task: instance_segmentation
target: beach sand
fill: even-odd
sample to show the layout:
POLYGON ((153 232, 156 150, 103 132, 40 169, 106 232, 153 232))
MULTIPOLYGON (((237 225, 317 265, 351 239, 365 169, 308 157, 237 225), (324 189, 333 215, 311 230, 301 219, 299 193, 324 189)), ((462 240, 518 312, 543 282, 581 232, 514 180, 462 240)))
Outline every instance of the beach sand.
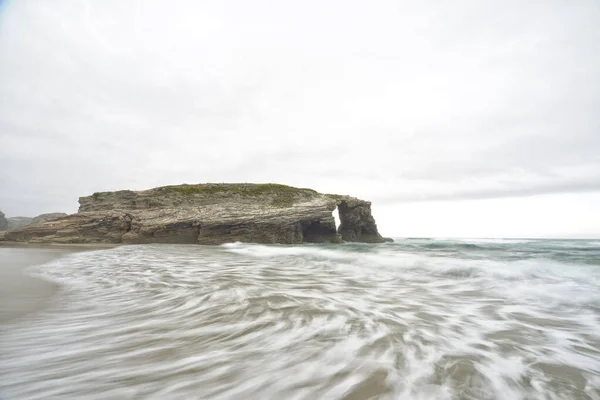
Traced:
POLYGON ((48 281, 26 275, 23 270, 27 267, 43 264, 74 252, 96 249, 99 247, 79 246, 29 246, 19 245, 11 246, 1 245, 0 250, 0 325, 31 312, 37 311, 43 308, 58 289, 58 285, 48 281))

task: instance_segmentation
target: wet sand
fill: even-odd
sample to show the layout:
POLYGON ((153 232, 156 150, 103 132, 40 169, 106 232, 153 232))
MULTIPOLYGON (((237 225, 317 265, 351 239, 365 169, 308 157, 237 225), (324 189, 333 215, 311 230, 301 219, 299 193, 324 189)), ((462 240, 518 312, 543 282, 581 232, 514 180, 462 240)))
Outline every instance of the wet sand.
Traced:
POLYGON ((1 244, 0 249, 0 325, 26 314, 40 310, 46 305, 58 288, 56 284, 45 280, 29 276, 24 273, 24 268, 46 263, 71 253, 102 248, 101 246, 38 246, 11 244, 1 244))

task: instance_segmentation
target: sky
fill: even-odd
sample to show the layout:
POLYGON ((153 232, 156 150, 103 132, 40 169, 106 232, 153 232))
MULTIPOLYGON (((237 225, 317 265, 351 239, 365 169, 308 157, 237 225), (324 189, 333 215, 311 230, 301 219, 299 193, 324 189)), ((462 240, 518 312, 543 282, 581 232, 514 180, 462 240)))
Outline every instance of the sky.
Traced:
POLYGON ((386 236, 479 237, 600 237, 600 4, 597 0, 409 1, 306 0, 301 2, 226 0, 102 0, 4 0, 0 13, 0 209, 10 216, 77 211, 77 198, 98 191, 129 189, 140 190, 168 184, 215 182, 274 182, 371 199, 380 231, 386 236))

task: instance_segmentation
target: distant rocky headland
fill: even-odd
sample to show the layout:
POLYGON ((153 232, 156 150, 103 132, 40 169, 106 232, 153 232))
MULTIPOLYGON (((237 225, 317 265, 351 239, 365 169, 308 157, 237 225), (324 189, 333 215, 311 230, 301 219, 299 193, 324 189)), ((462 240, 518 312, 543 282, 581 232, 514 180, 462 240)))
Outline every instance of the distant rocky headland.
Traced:
POLYGON ((11 230, 32 224, 36 224, 66 216, 66 213, 48 213, 39 215, 35 217, 25 217, 21 216, 13 217, 6 217, 4 213, 0 210, 0 231, 7 231, 11 230))
POLYGON ((276 244, 362 242, 367 243, 379 243, 392 240, 381 236, 371 212, 371 202, 344 195, 322 194, 310 189, 304 189, 278 184, 222 184, 173 185, 140 191, 99 192, 89 196, 79 198, 79 213, 44 220, 32 221, 28 225, 15 228, 0 235, 0 240, 17 242, 70 244, 75 243, 152 243, 217 244, 237 242, 276 244), (338 229, 332 213, 337 207, 341 224, 338 229))
POLYGON ((28 225, 32 224, 36 224, 66 216, 66 213, 45 213, 47 214, 42 214, 35 217, 12 217, 6 218, 7 224, 6 228, 0 230, 11 230, 28 225))

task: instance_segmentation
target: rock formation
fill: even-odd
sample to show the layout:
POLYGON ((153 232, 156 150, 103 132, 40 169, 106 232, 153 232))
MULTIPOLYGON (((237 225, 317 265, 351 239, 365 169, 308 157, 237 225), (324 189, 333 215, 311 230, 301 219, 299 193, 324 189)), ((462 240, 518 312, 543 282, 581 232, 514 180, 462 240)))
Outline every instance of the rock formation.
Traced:
POLYGON ((29 217, 17 216, 19 217, 11 217, 7 218, 8 224, 7 230, 11 230, 22 227, 30 224, 33 218, 29 217))
POLYGON ((313 190, 273 184, 202 184, 169 186, 142 191, 124 191, 96 193, 79 199, 80 207, 78 213, 39 223, 29 225, 6 233, 5 240, 50 243, 173 243, 220 244, 228 242, 275 243, 338 243, 343 241, 377 243, 389 240, 381 237, 371 213, 370 202, 347 196, 321 194, 313 190), (338 233, 332 213, 338 207, 341 223, 338 233))
POLYGON ((35 217, 31 220, 30 224, 38 224, 42 222, 50 221, 56 219, 67 216, 69 214, 63 213, 44 213, 46 214, 41 214, 35 217))
POLYGON ((339 233, 345 241, 352 242, 377 243, 382 242, 382 238, 378 231, 376 223, 371 213, 371 203, 352 198, 342 199, 338 204, 340 222, 339 233))
POLYGON ((32 224, 36 224, 54 219, 56 219, 68 215, 65 213, 45 213, 47 214, 42 214, 35 217, 11 217, 7 219, 8 223, 7 230, 11 230, 32 224))
POLYGON ((8 229, 8 222, 6 218, 5 219, 5 215, 1 210, 0 213, 0 231, 3 231, 8 229))

